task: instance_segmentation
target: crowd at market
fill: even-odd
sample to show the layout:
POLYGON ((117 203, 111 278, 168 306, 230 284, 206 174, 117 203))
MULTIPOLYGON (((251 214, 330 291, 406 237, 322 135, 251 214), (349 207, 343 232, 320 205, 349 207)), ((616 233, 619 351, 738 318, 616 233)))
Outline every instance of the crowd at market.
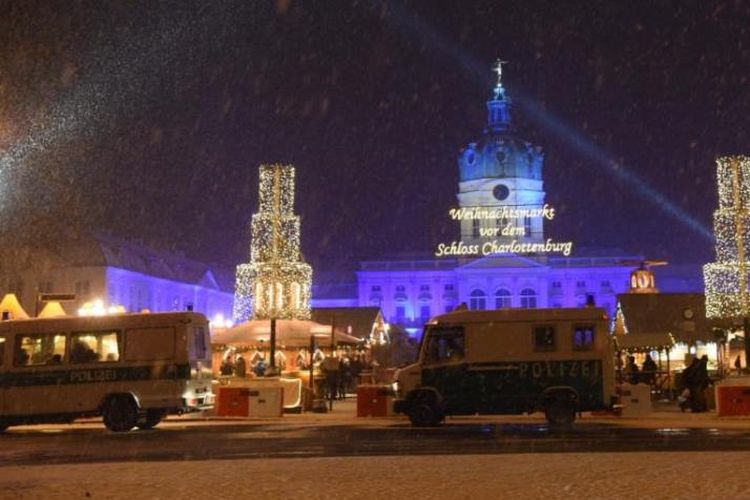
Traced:
MULTIPOLYGON (((373 363, 363 354, 342 354, 338 356, 313 356, 313 367, 316 372, 323 382, 322 389, 326 398, 341 399, 356 391, 356 387, 362 373, 373 369, 373 363)), ((261 377, 270 375, 271 368, 266 359, 266 354, 256 350, 254 354, 229 353, 223 358, 220 368, 220 375, 226 377, 237 377, 241 378, 254 377, 261 377)), ((275 361, 275 375, 286 370, 286 357, 281 351, 277 351, 275 361)), ((306 359, 297 359, 295 363, 296 370, 309 370, 310 361, 306 359)))
MULTIPOLYGON (((676 386, 679 393, 678 400, 680 408, 683 412, 689 409, 695 413, 708 411, 709 407, 706 394, 706 390, 714 384, 708 372, 708 356, 704 355, 700 358, 694 357, 691 362, 680 374, 676 386)), ((623 369, 623 381, 632 384, 644 383, 654 387, 656 383, 656 378, 658 371, 658 366, 651 356, 647 354, 641 368, 637 365, 635 356, 629 355, 623 369)))

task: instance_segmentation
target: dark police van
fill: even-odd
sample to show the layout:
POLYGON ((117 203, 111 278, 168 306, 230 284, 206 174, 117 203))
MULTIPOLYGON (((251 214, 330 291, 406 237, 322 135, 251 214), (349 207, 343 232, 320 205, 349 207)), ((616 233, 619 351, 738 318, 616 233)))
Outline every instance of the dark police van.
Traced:
POLYGON ((505 309, 489 311, 457 311, 439 316, 426 325, 417 363, 398 370, 396 377, 397 398, 394 410, 408 415, 414 426, 432 426, 440 424, 446 415, 497 414, 516 414, 544 411, 550 426, 565 427, 572 424, 578 412, 610 408, 615 400, 613 347, 608 331, 608 317, 602 308, 587 307, 575 309, 564 308, 546 309, 505 309))

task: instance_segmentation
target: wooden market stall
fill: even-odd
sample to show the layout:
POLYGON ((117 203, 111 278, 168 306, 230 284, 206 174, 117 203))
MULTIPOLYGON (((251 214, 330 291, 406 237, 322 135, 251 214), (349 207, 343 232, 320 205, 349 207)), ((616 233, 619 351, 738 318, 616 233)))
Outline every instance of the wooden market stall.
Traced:
MULTIPOLYGON (((276 329, 275 364, 280 375, 302 379, 305 386, 310 385, 310 372, 315 377, 319 376, 319 365, 325 358, 330 356, 343 346, 356 346, 362 343, 360 339, 326 325, 307 320, 276 320, 276 329)), ((251 320, 229 328, 217 329, 212 332, 213 360, 214 372, 216 376, 230 376, 238 373, 222 373, 222 367, 227 365, 227 360, 231 359, 236 364, 241 357, 246 367, 246 377, 263 375, 257 367, 260 362, 267 368, 270 363, 271 341, 271 320, 251 320)))

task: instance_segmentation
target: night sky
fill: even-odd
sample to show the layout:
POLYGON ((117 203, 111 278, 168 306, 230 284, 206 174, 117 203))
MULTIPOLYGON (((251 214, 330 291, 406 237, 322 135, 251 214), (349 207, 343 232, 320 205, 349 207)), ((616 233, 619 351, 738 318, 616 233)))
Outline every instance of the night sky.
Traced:
POLYGON ((750 3, 741 1, 560 2, 522 1, 307 2, 303 1, 49 2, 0 0, 0 221, 8 233, 37 240, 91 228, 231 266, 248 259, 250 217, 257 209, 257 168, 260 163, 292 162, 298 170, 297 211, 302 217, 303 253, 320 270, 349 269, 360 259, 378 259, 401 252, 432 252, 437 243, 454 239, 458 227, 446 214, 456 203, 459 149, 479 138, 486 122, 485 104, 495 80, 490 69, 498 55, 508 61, 503 77, 514 104, 514 121, 524 137, 544 147, 546 197, 560 212, 546 230, 555 239, 572 240, 579 246, 607 246, 675 262, 703 262, 714 259, 708 232, 717 202, 714 158, 725 153, 750 153, 750 3))

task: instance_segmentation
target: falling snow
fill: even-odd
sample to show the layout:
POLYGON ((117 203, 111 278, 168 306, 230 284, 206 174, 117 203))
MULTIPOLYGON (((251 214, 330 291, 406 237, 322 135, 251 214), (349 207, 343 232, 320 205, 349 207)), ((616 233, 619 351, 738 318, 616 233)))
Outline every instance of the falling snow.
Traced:
POLYGON ((94 228, 231 266, 242 260, 249 236, 245 222, 256 205, 257 165, 269 162, 292 162, 300 172, 299 211, 304 220, 303 247, 306 259, 329 270, 396 252, 429 250, 456 230, 442 215, 455 204, 458 150, 480 130, 485 119, 483 105, 493 81, 492 64, 499 55, 508 62, 502 76, 516 104, 515 115, 524 135, 545 147, 547 193, 562 215, 553 237, 575 241, 578 247, 607 245, 654 257, 700 262, 711 260, 712 244, 708 231, 715 202, 713 163, 718 154, 747 153, 750 62, 750 6, 743 2, 717 1, 690 8, 677 1, 637 8, 615 2, 594 9, 540 1, 515 5, 479 1, 470 6, 449 3, 354 2, 343 8, 300 1, 269 2, 54 3, 43 1, 5 3, 0 25, 0 220, 19 238, 39 239, 94 228))

